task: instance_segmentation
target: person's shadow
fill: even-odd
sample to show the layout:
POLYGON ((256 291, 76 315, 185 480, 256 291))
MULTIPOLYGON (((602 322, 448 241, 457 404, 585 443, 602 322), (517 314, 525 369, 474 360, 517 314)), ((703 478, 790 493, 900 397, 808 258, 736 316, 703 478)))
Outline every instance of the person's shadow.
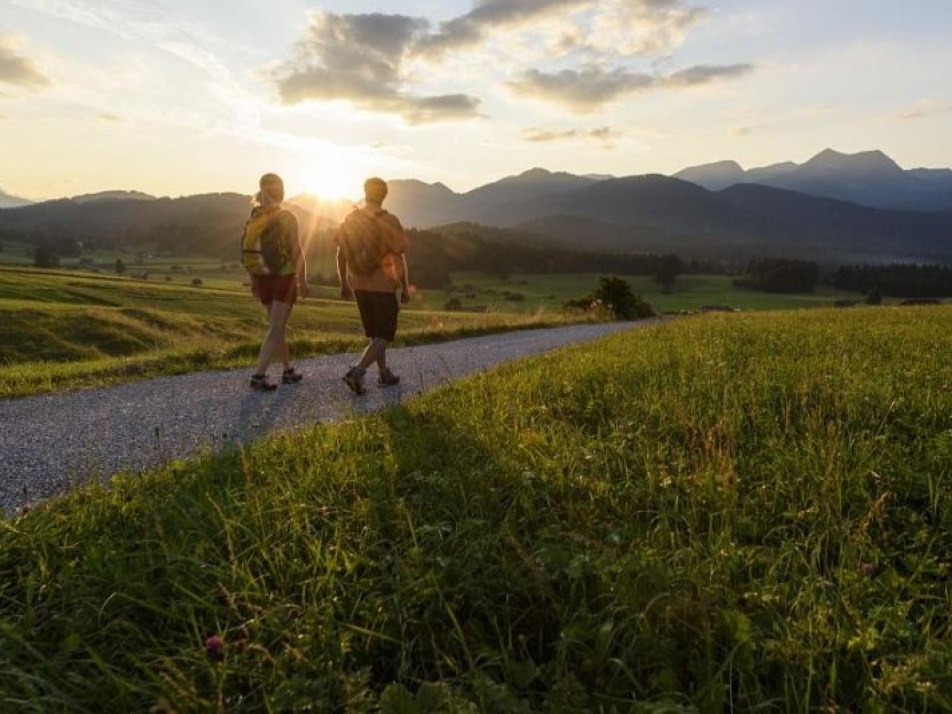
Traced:
POLYGON ((273 431, 276 423, 291 399, 290 390, 279 389, 275 392, 249 391, 242 400, 239 410, 237 423, 233 433, 225 435, 226 443, 244 445, 273 431))

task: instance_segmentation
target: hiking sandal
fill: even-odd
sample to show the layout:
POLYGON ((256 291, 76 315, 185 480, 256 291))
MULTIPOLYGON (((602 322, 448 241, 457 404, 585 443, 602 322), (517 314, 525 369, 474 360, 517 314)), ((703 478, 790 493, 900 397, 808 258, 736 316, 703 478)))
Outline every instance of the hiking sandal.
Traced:
POLYGON ((294 367, 285 369, 282 374, 282 384, 291 384, 300 382, 304 378, 302 374, 296 371, 294 367))
POLYGON ((249 387, 253 390, 258 391, 273 391, 277 389, 277 385, 269 382, 265 374, 256 374, 252 376, 249 387))

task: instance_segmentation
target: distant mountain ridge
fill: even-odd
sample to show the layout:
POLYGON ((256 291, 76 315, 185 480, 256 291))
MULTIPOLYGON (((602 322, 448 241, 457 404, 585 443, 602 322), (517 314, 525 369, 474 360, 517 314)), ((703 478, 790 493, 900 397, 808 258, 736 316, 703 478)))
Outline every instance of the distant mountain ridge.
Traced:
POLYGON ((156 200, 156 197, 140 191, 130 190, 110 190, 94 193, 74 196, 68 199, 76 203, 90 203, 100 201, 110 201, 133 200, 151 201, 156 200))
POLYGON ((952 211, 952 169, 903 169, 890 157, 878 150, 849 154, 826 149, 799 166, 791 162, 746 170, 734 161, 724 161, 686 168, 673 176, 716 191, 743 183, 757 184, 875 207, 908 210, 952 211))
POLYGON ((0 189, 0 209, 16 208, 30 205, 34 202, 7 193, 0 189))
MULTIPOLYGON (((603 179, 535 168, 459 194, 443 184, 407 179, 389 180, 390 192, 385 206, 408 227, 430 228, 467 222, 501 229, 515 240, 587 252, 675 252, 682 256, 740 261, 754 257, 777 256, 816 259, 826 263, 904 261, 952 262, 952 212, 883 208, 821 195, 817 188, 846 195, 876 187, 888 204, 919 200, 909 187, 927 184, 934 189, 933 200, 948 195, 940 188, 952 173, 943 169, 903 170, 880 151, 848 156, 828 149, 802 165, 783 163, 746 171, 735 162, 720 162, 685 170, 680 178, 656 174, 603 179), (886 195, 890 180, 898 194, 886 195), (800 188, 776 187, 772 182, 800 188)), ((0 231, 59 236, 132 236, 159 245, 175 236, 176 245, 193 244, 211 253, 230 257, 248 211, 248 197, 237 194, 215 194, 179 198, 145 198, 138 196, 79 201, 65 199, 0 211, 0 231)), ((305 195, 288 200, 309 235, 329 233, 352 207, 351 201, 328 201, 305 195)))

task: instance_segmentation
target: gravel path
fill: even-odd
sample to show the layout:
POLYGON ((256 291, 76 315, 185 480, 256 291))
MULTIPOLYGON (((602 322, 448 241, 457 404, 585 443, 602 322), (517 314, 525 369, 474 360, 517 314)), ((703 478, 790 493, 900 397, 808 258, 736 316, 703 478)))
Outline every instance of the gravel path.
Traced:
POLYGON ((196 373, 110 387, 20 399, 0 401, 0 509, 8 515, 20 507, 68 490, 71 485, 93 478, 104 478, 121 471, 138 472, 209 449, 215 451, 259 437, 269 432, 337 420, 390 405, 451 380, 480 371, 506 361, 647 324, 643 322, 575 326, 504 333, 430 345, 390 350, 387 359, 403 380, 400 386, 384 389, 376 387, 376 368, 367 373, 368 394, 354 397, 341 382, 341 375, 354 360, 354 355, 343 354, 296 361, 297 368, 305 374, 304 382, 269 393, 252 392, 246 387, 250 369, 196 373))

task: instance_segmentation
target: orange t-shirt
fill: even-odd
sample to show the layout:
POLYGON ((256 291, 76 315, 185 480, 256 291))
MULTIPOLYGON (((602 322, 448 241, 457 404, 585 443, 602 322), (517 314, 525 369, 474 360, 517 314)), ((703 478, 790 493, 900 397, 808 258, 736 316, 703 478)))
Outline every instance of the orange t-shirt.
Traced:
MULTIPOLYGON (((346 278, 351 289, 378 292, 393 292, 400 286, 404 271, 403 254, 408 250, 408 239, 397 217, 385 211, 373 212, 366 208, 361 209, 374 216, 383 228, 381 232, 386 251, 377 270, 367 275, 357 275, 348 267, 346 278)), ((341 228, 333 238, 339 253, 342 245, 341 228)))

